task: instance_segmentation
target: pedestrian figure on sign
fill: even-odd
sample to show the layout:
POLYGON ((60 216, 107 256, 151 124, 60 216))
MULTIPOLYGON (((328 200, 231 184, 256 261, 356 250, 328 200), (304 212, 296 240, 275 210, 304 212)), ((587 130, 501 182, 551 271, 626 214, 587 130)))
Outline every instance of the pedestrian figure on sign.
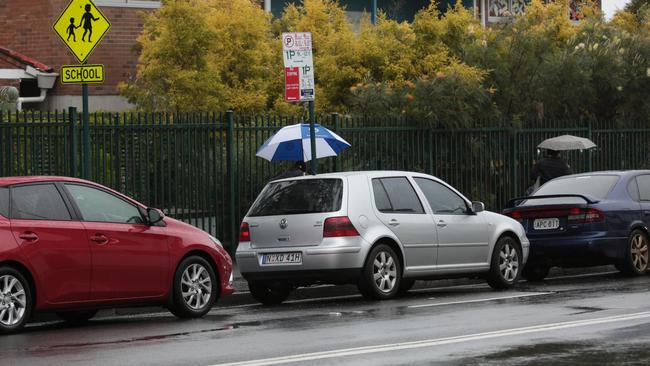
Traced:
POLYGON ((84 32, 82 36, 82 41, 86 40, 85 39, 86 34, 88 34, 88 42, 93 42, 91 41, 92 31, 92 22, 95 21, 99 20, 101 18, 96 18, 90 13, 91 9, 91 5, 87 4, 85 7, 85 11, 86 11, 83 15, 82 20, 80 26, 83 24, 84 32))
POLYGON ((67 39, 68 42, 71 36, 72 36, 74 42, 76 42, 75 28, 76 29, 80 27, 74 25, 75 21, 74 17, 71 17, 70 20, 70 24, 67 29, 68 36, 67 39))

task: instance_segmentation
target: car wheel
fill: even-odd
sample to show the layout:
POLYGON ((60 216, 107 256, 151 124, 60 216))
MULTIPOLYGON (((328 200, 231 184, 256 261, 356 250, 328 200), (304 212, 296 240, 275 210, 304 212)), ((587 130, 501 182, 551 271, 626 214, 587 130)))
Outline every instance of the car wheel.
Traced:
POLYGON ((415 279, 402 278, 398 292, 401 296, 405 294, 413 287, 415 283, 415 279))
POLYGON ((248 284, 250 292, 254 299, 263 304, 268 305, 275 305, 280 304, 287 299, 290 294, 292 289, 290 285, 278 282, 269 283, 254 281, 249 281, 248 284))
POLYGON ((546 265, 536 264, 526 264, 522 272, 522 276, 529 282, 535 282, 542 281, 548 274, 550 270, 550 266, 546 265))
POLYGON ((511 288, 516 284, 520 276, 521 258, 521 251, 516 241, 511 237, 507 236, 503 236, 496 243, 493 251, 490 270, 488 276, 488 284, 493 288, 498 290, 511 288))
POLYGON ((25 277, 18 271, 10 267, 0 267, 0 332, 5 333, 15 332, 22 328, 30 317, 33 304, 33 299, 30 286, 25 277))
POLYGON ((616 266, 623 274, 634 276, 643 274, 648 270, 649 248, 649 242, 645 233, 642 230, 634 229, 630 235, 626 248, 625 259, 616 266))
POLYGON ((82 311, 73 311, 57 312, 58 316, 67 322, 74 323, 82 323, 86 322, 97 314, 98 310, 86 310, 82 311))
POLYGON ((389 299, 395 297, 401 285, 401 266, 398 258, 393 249, 383 243, 373 248, 368 256, 364 267, 362 271, 358 286, 359 290, 364 297, 377 300, 389 299))
POLYGON ((173 301, 170 310, 173 314, 180 318, 197 318, 206 314, 211 308, 217 297, 218 286, 216 276, 212 267, 204 258, 197 256, 192 256, 183 260, 179 265, 174 276, 173 283, 173 301))

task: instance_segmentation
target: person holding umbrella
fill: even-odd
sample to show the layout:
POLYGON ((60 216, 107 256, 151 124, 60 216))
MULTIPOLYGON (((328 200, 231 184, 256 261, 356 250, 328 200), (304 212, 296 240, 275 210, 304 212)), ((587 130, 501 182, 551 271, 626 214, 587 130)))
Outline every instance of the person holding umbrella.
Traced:
POLYGON ((306 163, 302 161, 296 161, 294 165, 291 168, 284 172, 272 178, 271 181, 276 180, 295 177, 302 176, 306 175, 306 163))
POLYGON ((541 142, 538 146, 539 149, 545 149, 547 152, 547 156, 536 163, 533 168, 529 176, 533 184, 526 192, 526 196, 535 191, 538 187, 550 180, 561 176, 573 174, 572 170, 565 160, 560 156, 560 151, 575 150, 587 150, 597 147, 592 141, 586 138, 569 135, 564 135, 547 139, 541 142))
POLYGON ((538 186, 540 186, 552 179, 562 176, 572 174, 572 170, 565 160, 561 156, 560 152, 555 150, 547 150, 547 156, 538 161, 534 166, 530 174, 530 179, 535 182, 539 179, 538 186))

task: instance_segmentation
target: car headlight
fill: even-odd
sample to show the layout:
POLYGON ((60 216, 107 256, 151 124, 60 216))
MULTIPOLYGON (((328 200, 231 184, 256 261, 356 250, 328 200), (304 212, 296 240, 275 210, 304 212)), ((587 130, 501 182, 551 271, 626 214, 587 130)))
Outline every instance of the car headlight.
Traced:
POLYGON ((209 234, 208 235, 208 236, 212 242, 218 246, 223 248, 223 244, 215 237, 209 234))

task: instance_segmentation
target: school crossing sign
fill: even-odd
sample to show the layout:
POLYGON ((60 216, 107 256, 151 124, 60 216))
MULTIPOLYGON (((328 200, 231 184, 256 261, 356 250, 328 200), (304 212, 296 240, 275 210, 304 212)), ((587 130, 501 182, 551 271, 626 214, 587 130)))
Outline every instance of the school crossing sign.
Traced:
POLYGON ((71 0, 70 2, 60 15, 53 25, 54 30, 63 42, 75 56, 80 63, 84 63, 97 45, 98 45, 111 26, 110 22, 94 4, 91 0, 71 0))

